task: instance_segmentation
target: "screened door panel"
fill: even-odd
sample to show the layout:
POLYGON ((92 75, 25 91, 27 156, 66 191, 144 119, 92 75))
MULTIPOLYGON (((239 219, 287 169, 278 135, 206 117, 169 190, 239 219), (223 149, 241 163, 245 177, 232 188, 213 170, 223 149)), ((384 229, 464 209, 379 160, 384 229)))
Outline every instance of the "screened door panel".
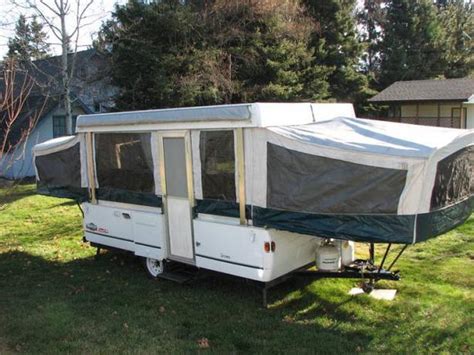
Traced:
POLYGON ((188 198, 188 193, 185 156, 185 143, 183 138, 163 138, 165 168, 166 184, 167 195, 171 196, 188 198))
POLYGON ((163 137, 163 146, 165 177, 166 193, 166 211, 168 226, 169 243, 171 255, 178 258, 193 259, 194 254, 193 247, 192 224, 192 216, 187 183, 187 177, 188 173, 186 165, 186 143, 184 137, 163 137))

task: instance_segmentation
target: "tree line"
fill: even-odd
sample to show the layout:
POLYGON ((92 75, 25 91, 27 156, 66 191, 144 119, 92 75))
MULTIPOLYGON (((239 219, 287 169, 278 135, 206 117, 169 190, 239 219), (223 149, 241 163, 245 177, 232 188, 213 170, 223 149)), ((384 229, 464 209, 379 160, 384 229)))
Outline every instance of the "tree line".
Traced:
MULTIPOLYGON (((116 100, 117 110, 127 110, 262 101, 341 101, 354 103, 359 114, 366 114, 376 109, 367 104, 367 99, 397 80, 408 80, 463 77, 472 75, 474 68, 474 12, 472 3, 460 0, 365 0, 359 9, 356 0, 166 0, 146 2, 138 0, 131 0, 125 4, 116 6, 111 19, 104 23, 93 46, 110 57, 113 82, 122 90, 116 100)), ((20 18, 16 35, 9 43, 9 55, 25 60, 44 55, 41 28, 37 22, 20 26, 20 18), (25 45, 25 27, 29 28, 28 42, 31 46, 25 45), (19 49, 30 48, 35 49, 29 53, 19 49)))

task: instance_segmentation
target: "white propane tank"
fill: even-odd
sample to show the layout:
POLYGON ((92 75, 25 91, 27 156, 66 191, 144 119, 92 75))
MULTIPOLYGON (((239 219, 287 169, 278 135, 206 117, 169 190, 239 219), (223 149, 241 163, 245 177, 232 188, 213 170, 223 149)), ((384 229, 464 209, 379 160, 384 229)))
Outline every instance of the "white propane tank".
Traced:
POLYGON ((352 241, 341 241, 340 246, 341 257, 342 265, 345 266, 352 264, 355 259, 355 243, 352 241))
POLYGON ((338 271, 341 267, 341 255, 337 247, 333 242, 329 240, 325 240, 319 247, 316 251, 316 265, 318 270, 325 271, 338 271))

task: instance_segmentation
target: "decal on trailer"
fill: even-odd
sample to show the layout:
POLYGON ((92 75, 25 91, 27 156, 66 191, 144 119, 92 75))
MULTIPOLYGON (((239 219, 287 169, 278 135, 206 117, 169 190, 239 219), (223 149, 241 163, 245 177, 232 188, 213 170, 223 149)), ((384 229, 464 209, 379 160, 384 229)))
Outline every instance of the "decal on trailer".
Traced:
POLYGON ((93 223, 89 223, 87 224, 86 225, 86 229, 93 230, 91 231, 95 231, 97 230, 97 226, 93 223))

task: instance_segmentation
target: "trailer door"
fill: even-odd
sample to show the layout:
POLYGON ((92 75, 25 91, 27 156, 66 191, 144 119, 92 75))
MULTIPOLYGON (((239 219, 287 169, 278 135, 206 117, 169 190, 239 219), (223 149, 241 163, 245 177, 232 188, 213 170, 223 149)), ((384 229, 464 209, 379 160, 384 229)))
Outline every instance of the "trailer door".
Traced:
POLYGON ((194 263, 194 247, 192 225, 192 203, 193 199, 192 182, 192 174, 190 150, 190 141, 188 133, 172 133, 162 135, 162 145, 163 163, 162 167, 163 191, 165 199, 165 210, 168 227, 169 247, 170 258, 189 263, 194 263))

